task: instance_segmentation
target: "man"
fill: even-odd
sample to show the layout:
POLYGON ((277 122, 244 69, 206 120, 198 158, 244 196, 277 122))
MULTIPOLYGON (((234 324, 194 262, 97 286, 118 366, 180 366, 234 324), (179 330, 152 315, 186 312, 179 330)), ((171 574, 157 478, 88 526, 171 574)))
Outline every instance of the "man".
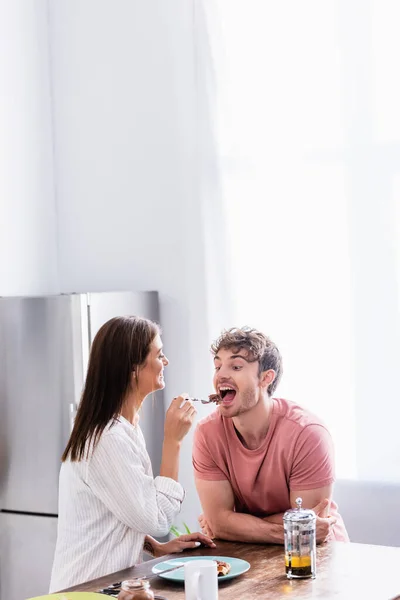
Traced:
POLYGON ((212 537, 236 541, 267 543, 283 543, 284 537, 282 516, 284 512, 295 505, 296 498, 301 497, 305 508, 313 508, 317 515, 316 531, 318 544, 329 539, 348 541, 347 533, 332 497, 334 478, 334 453, 331 437, 325 426, 312 414, 299 406, 288 401, 272 397, 282 375, 282 360, 278 349, 270 339, 259 331, 248 328, 238 329, 234 328, 224 332, 211 348, 215 364, 214 387, 222 399, 217 410, 200 422, 195 431, 193 457, 196 485, 204 513, 199 519, 203 532, 212 537))

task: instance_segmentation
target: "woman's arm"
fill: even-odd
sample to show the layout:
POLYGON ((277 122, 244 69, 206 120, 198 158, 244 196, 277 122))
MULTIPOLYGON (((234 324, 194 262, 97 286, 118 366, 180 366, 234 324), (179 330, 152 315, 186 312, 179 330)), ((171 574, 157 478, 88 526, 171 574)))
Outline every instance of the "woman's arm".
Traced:
POLYGON ((187 394, 182 394, 173 400, 166 414, 164 429, 164 439, 161 464, 160 469, 160 475, 178 481, 179 461, 181 442, 188 432, 192 424, 196 411, 191 402, 187 400, 188 398, 187 394))
POLYGON ((148 535, 146 535, 143 547, 144 551, 155 558, 163 556, 167 554, 178 553, 186 550, 195 548, 201 545, 212 548, 216 548, 216 544, 211 539, 199 532, 194 532, 196 533, 182 535, 165 543, 160 543, 152 537, 148 535))
POLYGON ((102 435, 90 460, 88 465, 86 482, 93 492, 119 520, 129 527, 139 532, 156 536, 167 535, 174 519, 180 510, 184 495, 184 491, 181 485, 171 478, 161 476, 154 478, 146 473, 142 456, 145 450, 138 441, 135 448, 136 442, 116 429, 113 429, 102 435))

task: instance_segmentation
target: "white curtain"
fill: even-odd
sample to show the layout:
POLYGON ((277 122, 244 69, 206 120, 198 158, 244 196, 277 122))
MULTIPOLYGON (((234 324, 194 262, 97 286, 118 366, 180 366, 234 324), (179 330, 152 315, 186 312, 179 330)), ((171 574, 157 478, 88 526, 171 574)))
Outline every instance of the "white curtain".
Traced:
POLYGON ((400 5, 396 0, 224 0, 199 0, 198 5, 206 13, 212 59, 217 92, 215 105, 217 144, 222 174, 225 216, 229 232, 229 261, 236 325, 250 324, 264 331, 278 344, 284 358, 284 376, 277 393, 303 405, 323 417, 335 438, 338 477, 400 481, 400 329, 399 325, 400 242, 400 39, 398 32, 400 5))

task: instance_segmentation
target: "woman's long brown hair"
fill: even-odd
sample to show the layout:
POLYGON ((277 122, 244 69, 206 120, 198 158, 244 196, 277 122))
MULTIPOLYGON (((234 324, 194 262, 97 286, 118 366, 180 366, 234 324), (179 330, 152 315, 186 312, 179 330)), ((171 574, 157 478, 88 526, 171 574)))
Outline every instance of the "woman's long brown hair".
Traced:
POLYGON ((160 331, 157 324, 149 320, 133 316, 112 318, 100 328, 93 341, 90 353, 87 375, 81 399, 76 416, 72 432, 62 457, 62 462, 69 458, 72 462, 82 460, 89 452, 90 447, 94 448, 108 423, 120 414, 126 396, 130 389, 133 371, 144 364, 149 353, 151 344, 155 337, 160 331))

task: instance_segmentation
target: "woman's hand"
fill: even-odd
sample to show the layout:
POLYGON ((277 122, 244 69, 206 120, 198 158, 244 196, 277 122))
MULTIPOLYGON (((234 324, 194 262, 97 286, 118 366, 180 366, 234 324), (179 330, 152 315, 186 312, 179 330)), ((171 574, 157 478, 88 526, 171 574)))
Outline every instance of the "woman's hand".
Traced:
POLYGON ((211 539, 199 532, 194 533, 182 535, 165 543, 160 543, 152 537, 148 535, 146 535, 143 548, 147 553, 156 558, 169 554, 179 553, 183 551, 199 547, 201 544, 207 547, 213 548, 217 547, 211 539))
POLYGON ((174 398, 166 413, 164 429, 164 438, 165 442, 181 442, 188 432, 193 422, 196 412, 196 411, 187 394, 182 394, 176 398, 174 398))
POLYGON ((182 535, 163 544, 159 544, 159 552, 161 552, 160 556, 167 554, 179 553, 187 550, 196 548, 200 546, 201 544, 207 547, 212 548, 216 547, 215 543, 209 538, 203 534, 199 532, 194 533, 182 535))

